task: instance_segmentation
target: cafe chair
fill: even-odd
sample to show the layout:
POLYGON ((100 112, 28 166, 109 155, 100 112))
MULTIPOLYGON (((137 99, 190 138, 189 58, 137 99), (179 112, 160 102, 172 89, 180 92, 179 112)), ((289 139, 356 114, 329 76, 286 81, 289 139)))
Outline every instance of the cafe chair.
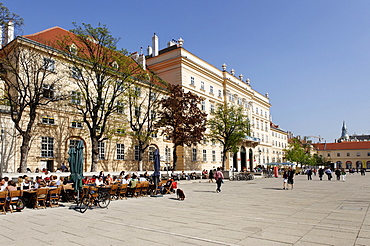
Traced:
POLYGON ((127 199, 127 192, 128 188, 126 187, 129 185, 125 184, 121 184, 119 187, 118 192, 117 190, 118 198, 123 199, 123 198, 127 199))
POLYGON ((48 200, 47 201, 50 207, 58 207, 59 205, 60 196, 61 192, 61 188, 56 188, 58 189, 53 189, 49 190, 48 196, 48 200))
POLYGON ((7 191, 3 191, 1 192, 0 193, 0 204, 1 210, 0 212, 4 214, 6 214, 7 199, 6 201, 6 199, 8 195, 8 192, 7 191))
POLYGON ((141 196, 148 196, 149 188, 149 181, 145 181, 142 183, 141 196))
POLYGON ((37 208, 42 207, 46 208, 46 204, 48 192, 48 189, 44 188, 39 188, 38 190, 37 188, 35 199, 34 208, 37 208))
POLYGON ((118 200, 117 189, 118 191, 118 184, 113 184, 112 186, 111 184, 110 194, 111 200, 113 199, 118 200))
POLYGON ((24 206, 24 202, 22 198, 23 193, 22 190, 17 190, 15 191, 10 191, 9 193, 9 197, 8 206, 12 214, 13 212, 13 207, 15 207, 15 210, 19 211, 23 209, 25 205, 24 206))
POLYGON ((140 197, 140 193, 142 188, 142 184, 138 182, 139 183, 137 183, 135 188, 132 188, 132 189, 131 193, 132 191, 131 197, 136 197, 137 199, 139 195, 140 197))

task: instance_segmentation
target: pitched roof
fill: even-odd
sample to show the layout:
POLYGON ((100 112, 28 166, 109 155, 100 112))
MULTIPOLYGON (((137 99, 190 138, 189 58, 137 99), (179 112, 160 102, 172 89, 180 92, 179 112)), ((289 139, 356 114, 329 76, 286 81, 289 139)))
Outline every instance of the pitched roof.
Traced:
POLYGON ((53 27, 36 33, 34 34, 25 35, 22 37, 24 37, 43 44, 48 45, 51 43, 55 43, 58 39, 64 36, 69 36, 73 33, 69 32, 69 31, 57 26, 53 27))
POLYGON ((317 143, 312 145, 316 148, 316 149, 320 151, 325 150, 350 150, 365 149, 369 149, 370 151, 370 141, 363 141, 359 142, 351 142, 331 143, 317 143))

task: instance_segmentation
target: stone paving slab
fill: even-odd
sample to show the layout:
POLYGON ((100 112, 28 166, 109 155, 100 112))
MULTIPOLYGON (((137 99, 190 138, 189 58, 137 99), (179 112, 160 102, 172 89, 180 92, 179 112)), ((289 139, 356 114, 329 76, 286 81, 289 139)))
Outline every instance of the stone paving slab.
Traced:
POLYGON ((303 245, 311 246, 324 245, 370 245, 370 176, 348 175, 346 182, 321 180, 314 176, 312 181, 308 181, 305 176, 296 176, 294 190, 282 190, 282 178, 259 179, 248 181, 224 181, 221 194, 215 192, 216 184, 203 181, 180 181, 178 186, 185 191, 186 197, 185 201, 177 201, 175 193, 156 198, 150 197, 135 198, 124 200, 112 201, 108 209, 92 208, 83 214, 73 209, 75 205, 67 203, 58 208, 36 209, 27 209, 12 214, 0 215, 0 242, 4 245, 19 245, 27 242, 27 245, 155 245, 303 245))

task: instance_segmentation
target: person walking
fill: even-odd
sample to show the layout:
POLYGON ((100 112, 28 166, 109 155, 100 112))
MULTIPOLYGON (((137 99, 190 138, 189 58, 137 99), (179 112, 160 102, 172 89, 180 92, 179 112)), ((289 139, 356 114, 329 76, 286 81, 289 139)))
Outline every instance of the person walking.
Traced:
POLYGON ((219 167, 218 167, 216 172, 214 173, 214 177, 216 181, 217 187, 216 191, 217 193, 221 192, 221 187, 224 177, 222 172, 221 172, 219 167))
POLYGON ((343 167, 341 170, 342 181, 345 182, 346 178, 346 172, 343 167))
POLYGON ((327 168, 325 171, 326 175, 327 174, 329 182, 332 178, 332 172, 330 168, 327 168))
POLYGON ((286 190, 287 188, 288 175, 286 171, 284 171, 283 176, 283 190, 286 190))
POLYGON ((211 169, 209 172, 209 181, 207 182, 211 183, 210 182, 214 183, 213 179, 214 177, 214 171, 211 169))
POLYGON ((320 168, 318 171, 319 177, 321 181, 324 173, 324 169, 320 168))
POLYGON ((338 167, 335 171, 335 175, 336 175, 338 181, 340 181, 341 171, 338 167))
POLYGON ((293 189, 294 183, 294 178, 295 172, 291 167, 288 169, 287 176, 288 174, 288 179, 287 181, 288 185, 291 185, 291 189, 293 189))
POLYGON ((312 171, 309 167, 309 169, 307 169, 307 174, 308 180, 312 180, 312 171))

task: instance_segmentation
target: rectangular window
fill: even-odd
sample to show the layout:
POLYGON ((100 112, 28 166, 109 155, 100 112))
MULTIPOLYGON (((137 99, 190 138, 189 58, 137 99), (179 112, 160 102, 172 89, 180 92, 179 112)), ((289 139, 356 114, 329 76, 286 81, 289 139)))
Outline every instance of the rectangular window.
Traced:
POLYGON ((44 60, 43 68, 48 71, 53 72, 55 71, 55 61, 49 58, 44 57, 43 61, 44 60))
POLYGON ((202 101, 201 104, 201 110, 204 111, 205 111, 206 106, 205 105, 205 101, 202 101))
POLYGON ((117 160, 124 160, 125 158, 124 148, 124 144, 117 144, 116 147, 117 156, 117 160))
POLYGON ((135 161, 139 161, 139 147, 140 146, 136 145, 134 147, 134 159, 135 161))
POLYGON ((192 150, 192 161, 197 161, 197 150, 198 149, 194 148, 192 150))
POLYGON ((141 88, 139 87, 135 87, 135 96, 137 97, 141 97, 141 88))
POLYGON ((201 151, 203 152, 203 162, 206 162, 207 160, 207 154, 206 150, 201 151))
POLYGON ((220 90, 218 90, 218 97, 220 97, 221 99, 222 95, 222 91, 220 90))
POLYGON ((105 143, 103 142, 98 142, 98 143, 99 159, 101 160, 105 160, 105 143))
POLYGON ((153 92, 152 93, 151 91, 149 96, 151 101, 156 101, 157 99, 157 93, 153 92))
POLYGON ((135 117, 140 118, 140 113, 141 115, 140 108, 140 107, 135 107, 135 117))
POLYGON ((190 80, 191 80, 190 83, 192 86, 195 86, 195 81, 194 77, 191 77, 190 80))
POLYGON ((81 70, 80 70, 76 67, 71 67, 71 77, 75 79, 80 80, 82 79, 82 75, 81 70))
POLYGON ((170 162, 170 150, 167 146, 165 149, 165 160, 166 162, 170 162))
POLYGON ((213 104, 211 104, 210 107, 210 112, 213 113, 215 112, 215 108, 213 104))
POLYGON ((75 120, 71 122, 71 127, 73 128, 77 128, 82 129, 83 123, 79 121, 75 120))
POLYGON ((125 91, 126 86, 125 85, 123 81, 119 80, 116 81, 117 85, 117 90, 121 92, 125 91))
POLYGON ((350 155, 350 153, 347 153, 347 157, 351 156, 350 155))
POLYGON ((370 152, 369 153, 368 151, 367 156, 370 156, 370 152))
POLYGON ((53 86, 48 84, 43 84, 43 96, 44 98, 53 99, 54 97, 54 93, 55 91, 53 86))
POLYGON ((151 135, 152 138, 157 138, 157 132, 152 132, 151 135))
POLYGON ((203 81, 201 81, 201 88, 199 89, 204 90, 205 90, 205 85, 203 81))
POLYGON ((117 101, 116 103, 117 113, 119 114, 123 114, 125 113, 124 108, 125 110, 125 103, 121 101, 117 101))
POLYGON ((337 153, 337 157, 340 157, 340 153, 337 153))
POLYGON ((71 103, 76 105, 80 105, 81 103, 81 93, 77 91, 71 91, 71 103))
POLYGON ((211 141, 212 146, 215 146, 216 145, 216 141, 214 140, 211 141))
POLYGON ((150 148, 149 146, 149 161, 154 161, 154 152, 156 148, 151 146, 150 148))
POLYGON ((356 156, 361 156, 360 152, 358 152, 357 151, 356 156))
POLYGON ((210 93, 213 94, 214 92, 213 86, 210 86, 210 93))
POLYGON ((54 125, 55 123, 55 121, 53 117, 47 116, 42 116, 42 123, 45 124, 54 125))
POLYGON ((156 112, 153 110, 151 110, 150 113, 150 119, 151 119, 155 120, 156 118, 156 112))
POLYGON ((330 153, 327 153, 327 156, 330 157, 331 156, 330 153))
POLYGON ((116 131, 116 133, 121 135, 125 134, 125 129, 121 128, 118 128, 116 131))
POLYGON ((41 137, 41 157, 45 157, 50 158, 54 157, 54 138, 52 137, 41 137))
POLYGON ((212 150, 212 161, 215 162, 216 162, 216 151, 214 150, 212 150))

